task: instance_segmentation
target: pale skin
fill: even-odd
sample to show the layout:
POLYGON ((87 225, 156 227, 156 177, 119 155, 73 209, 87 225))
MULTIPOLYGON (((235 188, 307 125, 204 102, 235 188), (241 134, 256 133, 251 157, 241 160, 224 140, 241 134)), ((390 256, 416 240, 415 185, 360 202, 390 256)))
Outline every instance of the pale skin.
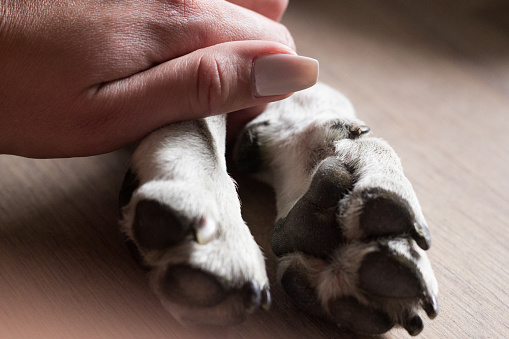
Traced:
POLYGON ((290 94, 260 97, 253 94, 251 79, 252 63, 255 58, 269 54, 295 54, 293 40, 287 29, 278 22, 286 9, 288 0, 158 0, 105 1, 99 0, 40 0, 36 1, 14 0, 0 0, 0 154, 13 154, 37 158, 83 156, 109 152, 140 139, 158 127, 173 122, 232 112, 230 134, 263 110, 265 103, 284 99, 290 94))

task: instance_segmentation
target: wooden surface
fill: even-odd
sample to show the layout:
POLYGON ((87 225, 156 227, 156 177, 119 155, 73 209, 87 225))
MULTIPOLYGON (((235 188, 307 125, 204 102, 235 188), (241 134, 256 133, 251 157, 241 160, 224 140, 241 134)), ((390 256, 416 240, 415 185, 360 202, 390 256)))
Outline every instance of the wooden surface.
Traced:
MULTIPOLYGON (((509 167, 509 7, 505 1, 453 0, 431 1, 293 0, 284 20, 295 36, 300 54, 318 58, 321 63, 321 79, 346 93, 375 133, 389 141, 400 154, 406 171, 419 197, 433 235, 433 246, 429 252, 440 286, 441 311, 436 321, 426 321, 421 338, 501 338, 509 336, 509 167)), ((145 275, 128 256, 117 226, 116 198, 129 155, 123 150, 97 157, 59 160, 33 160, 0 155, 0 338, 337 338, 356 338, 352 334, 296 311, 277 285, 273 286, 274 304, 271 313, 258 313, 241 325, 224 329, 183 328, 163 309, 148 287, 145 275)), ((270 279, 274 282, 275 257, 267 246, 275 210, 270 189, 238 175, 243 203, 243 213, 255 236, 266 251, 270 279)), ((408 336, 403 330, 393 330, 384 338, 403 338, 408 336)))

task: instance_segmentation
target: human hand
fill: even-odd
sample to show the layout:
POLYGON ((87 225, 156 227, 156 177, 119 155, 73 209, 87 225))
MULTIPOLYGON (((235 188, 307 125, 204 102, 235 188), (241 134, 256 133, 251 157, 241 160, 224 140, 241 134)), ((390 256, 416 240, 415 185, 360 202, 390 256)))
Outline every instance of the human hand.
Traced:
POLYGON ((231 112, 285 98, 292 92, 310 86, 316 81, 317 67, 315 62, 295 56, 288 61, 267 55, 295 55, 292 39, 286 28, 274 21, 280 18, 285 6, 285 0, 236 0, 229 2, 218 0, 187 1, 183 0, 148 1, 54 0, 27 1, 15 0, 0 0, 0 152, 35 157, 83 156, 111 151, 140 138, 156 128, 172 122, 231 112), (276 73, 286 68, 288 79, 276 73))

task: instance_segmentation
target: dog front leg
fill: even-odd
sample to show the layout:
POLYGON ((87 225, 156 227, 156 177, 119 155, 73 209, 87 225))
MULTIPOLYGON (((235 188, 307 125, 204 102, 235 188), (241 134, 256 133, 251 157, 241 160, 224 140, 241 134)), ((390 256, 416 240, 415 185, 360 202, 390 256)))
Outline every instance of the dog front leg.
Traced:
POLYGON ((121 223, 131 251, 140 264, 148 269, 151 286, 165 307, 181 322, 192 324, 228 325, 240 322, 250 313, 259 308, 268 308, 270 304, 270 295, 262 252, 254 240, 241 216, 240 205, 234 183, 226 172, 225 155, 225 115, 177 123, 158 129, 142 141, 133 154, 130 170, 126 176, 121 194, 122 216, 121 223))

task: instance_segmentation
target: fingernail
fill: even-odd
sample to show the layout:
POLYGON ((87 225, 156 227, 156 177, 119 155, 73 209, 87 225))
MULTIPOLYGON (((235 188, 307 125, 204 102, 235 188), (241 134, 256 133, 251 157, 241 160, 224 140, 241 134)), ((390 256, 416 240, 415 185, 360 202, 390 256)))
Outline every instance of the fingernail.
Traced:
POLYGON ((319 64, 317 60, 311 58, 287 54, 273 54, 259 57, 254 60, 254 84, 255 96, 267 96, 288 94, 305 89, 314 85, 318 79, 319 64))

